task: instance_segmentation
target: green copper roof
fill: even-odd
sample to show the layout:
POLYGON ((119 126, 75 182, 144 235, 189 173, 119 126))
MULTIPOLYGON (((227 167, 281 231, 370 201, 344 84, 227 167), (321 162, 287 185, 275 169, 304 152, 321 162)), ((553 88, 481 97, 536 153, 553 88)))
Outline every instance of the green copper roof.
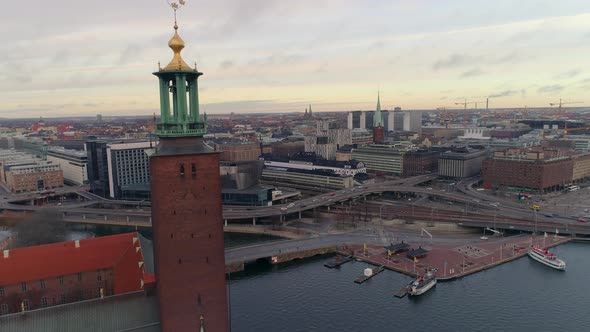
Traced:
POLYGON ((383 119, 381 110, 380 99, 380 94, 378 91, 378 99, 376 109, 373 120, 373 126, 376 127, 383 127, 383 119))

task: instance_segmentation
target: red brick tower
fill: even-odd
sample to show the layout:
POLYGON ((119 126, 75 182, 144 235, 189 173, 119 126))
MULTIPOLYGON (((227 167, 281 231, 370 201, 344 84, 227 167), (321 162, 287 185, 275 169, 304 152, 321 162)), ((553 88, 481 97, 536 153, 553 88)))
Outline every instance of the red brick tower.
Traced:
POLYGON ((381 143, 385 142, 385 140, 384 127, 380 126, 378 127, 374 127, 373 130, 373 142, 376 143, 381 143))
POLYGON ((162 331, 202 331, 229 332, 228 307, 226 293, 221 191, 219 167, 219 155, 203 142, 202 136, 206 133, 206 117, 200 118, 199 111, 197 78, 203 74, 185 64, 180 54, 185 44, 177 33, 178 27, 175 21, 175 32, 168 44, 175 54, 170 64, 154 73, 159 78, 161 107, 161 117, 155 131, 159 139, 156 151, 150 158, 152 213, 154 241, 154 252, 159 312, 162 331))

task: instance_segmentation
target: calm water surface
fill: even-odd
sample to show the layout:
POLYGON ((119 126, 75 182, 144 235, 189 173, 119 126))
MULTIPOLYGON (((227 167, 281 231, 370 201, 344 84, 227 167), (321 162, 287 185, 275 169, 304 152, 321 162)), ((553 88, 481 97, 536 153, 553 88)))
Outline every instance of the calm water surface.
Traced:
POLYGON ((397 299, 392 294, 410 281, 410 277, 387 270, 360 286, 352 282, 369 265, 359 262, 352 262, 332 270, 322 266, 330 258, 322 257, 271 267, 256 267, 239 274, 232 274, 230 285, 232 328, 233 332, 263 331, 268 332, 295 331, 517 331, 590 331, 590 244, 572 243, 552 249, 568 263, 567 271, 563 272, 551 269, 527 257, 454 281, 441 283, 421 297, 397 299))

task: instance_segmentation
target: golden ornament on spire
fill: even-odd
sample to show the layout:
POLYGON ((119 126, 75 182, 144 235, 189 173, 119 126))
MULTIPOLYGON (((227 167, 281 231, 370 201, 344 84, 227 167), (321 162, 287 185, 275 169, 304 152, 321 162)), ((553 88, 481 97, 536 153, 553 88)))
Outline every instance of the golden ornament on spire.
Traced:
POLYGON ((174 13, 174 29, 175 31, 173 36, 168 43, 168 45, 174 53, 173 59, 171 61, 167 66, 162 69, 165 71, 192 70, 188 64, 181 57, 180 53, 185 46, 184 42, 178 33, 178 27, 176 14, 177 10, 187 3, 183 0, 179 0, 177 4, 177 2, 171 2, 167 0, 169 6, 173 9, 174 13))

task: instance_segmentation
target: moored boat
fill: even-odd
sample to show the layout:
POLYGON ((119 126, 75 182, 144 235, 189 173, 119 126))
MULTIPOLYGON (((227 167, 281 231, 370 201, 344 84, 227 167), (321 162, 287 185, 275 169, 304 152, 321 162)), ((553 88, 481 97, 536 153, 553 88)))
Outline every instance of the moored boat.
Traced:
POLYGON ((422 294, 426 292, 434 286, 436 285, 437 281, 434 273, 437 270, 427 269, 426 268, 426 272, 423 276, 419 276, 413 281, 408 285, 408 294, 413 296, 417 296, 422 294))
POLYGON ((552 253, 548 250, 537 247, 533 247, 528 253, 530 257, 539 262, 555 269, 561 270, 565 270, 566 264, 563 260, 559 259, 556 255, 552 253))

